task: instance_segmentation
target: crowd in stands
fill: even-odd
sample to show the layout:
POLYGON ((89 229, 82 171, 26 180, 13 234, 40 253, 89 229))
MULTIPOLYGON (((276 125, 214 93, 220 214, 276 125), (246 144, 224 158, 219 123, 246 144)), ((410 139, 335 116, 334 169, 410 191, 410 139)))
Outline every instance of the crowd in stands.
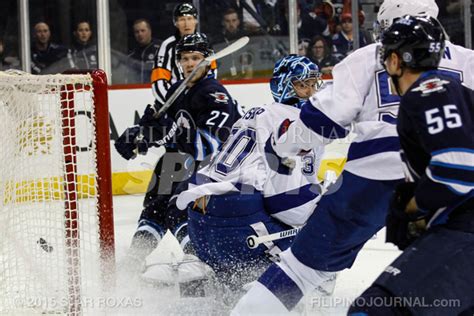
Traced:
MULTIPOLYGON (((289 8, 287 0, 223 0, 219 1, 201 0, 199 8, 200 12, 200 30, 207 34, 213 46, 221 48, 243 36, 249 36, 263 42, 267 38, 273 38, 279 47, 272 47, 273 51, 266 55, 258 49, 245 52, 229 65, 227 71, 230 77, 237 76, 237 72, 245 73, 239 78, 250 78, 255 75, 249 62, 257 63, 261 61, 255 55, 255 50, 272 65, 276 59, 289 52, 288 35, 289 8), (235 64, 241 67, 240 71, 235 64)), ((297 29, 299 41, 299 54, 307 56, 320 67, 323 73, 330 74, 332 67, 354 50, 353 17, 351 13, 351 0, 297 0, 297 29)), ((171 19, 144 11, 147 6, 153 9, 147 1, 143 0, 140 8, 136 9, 130 17, 126 12, 127 8, 122 7, 123 18, 112 19, 111 25, 112 67, 120 83, 149 83, 154 58, 164 38, 162 24, 156 22, 171 19), (116 28, 115 19, 127 27, 128 41, 121 41, 118 49, 116 37, 125 30, 116 28)), ((32 20, 31 47, 32 73, 39 74, 55 73, 71 68, 82 69, 98 67, 98 60, 95 24, 86 19, 74 19, 78 22, 71 23, 67 46, 57 39, 60 32, 64 43, 64 28, 60 30, 60 26, 50 18, 32 20)), ((454 43, 464 45, 463 23, 459 18, 461 14, 461 0, 437 0, 441 9, 440 20, 444 24, 454 43)), ((21 63, 18 52, 18 45, 13 49, 4 32, 0 37, 0 70, 12 68, 21 69, 21 63)), ((359 26, 359 48, 372 42, 373 38, 368 32, 365 19, 367 14, 360 8, 357 18, 359 26)), ((178 1, 164 1, 170 5, 161 5, 171 9, 178 1)), ((359 0, 358 7, 362 8, 359 0)), ((122 39, 127 36, 121 35, 122 39)))
POLYGON ((92 31, 90 23, 84 19, 75 24, 75 27, 73 32, 74 40, 70 48, 68 48, 61 44, 53 42, 52 39, 50 27, 47 23, 42 21, 35 24, 33 28, 33 43, 31 47, 31 65, 33 74, 44 74, 61 72, 66 69, 93 69, 98 67, 97 50, 97 46, 92 37, 92 31))
MULTIPOLYGON (((319 66, 323 72, 329 74, 333 66, 354 50, 353 37, 353 29, 350 0, 335 0, 305 1, 299 0, 297 4, 297 26, 299 42, 299 54, 308 57, 319 66)), ((207 24, 212 42, 216 45, 223 42, 228 43, 244 35, 253 36, 269 35, 274 36, 288 36, 289 32, 288 23, 289 12, 288 7, 288 1, 268 0, 235 1, 227 0, 207 6, 208 12, 223 12, 220 21, 208 20, 207 24)), ((359 36, 359 48, 372 42, 372 38, 364 27, 365 13, 361 9, 358 16, 360 29, 359 36)))

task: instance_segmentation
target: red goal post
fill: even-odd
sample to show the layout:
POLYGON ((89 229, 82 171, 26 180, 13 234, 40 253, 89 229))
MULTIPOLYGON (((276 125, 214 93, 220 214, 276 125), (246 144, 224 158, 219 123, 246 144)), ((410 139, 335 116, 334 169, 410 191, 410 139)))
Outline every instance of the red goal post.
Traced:
POLYGON ((84 298, 96 296, 101 293, 113 277, 115 259, 111 175, 109 118, 106 75, 101 69, 88 72, 62 75, 47 75, 37 76, 17 71, 0 73, 0 122, 4 130, 0 135, 0 157, 3 163, 0 167, 0 231, 3 235, 0 241, 0 314, 61 313, 71 315, 81 314, 92 306, 82 306, 84 298))

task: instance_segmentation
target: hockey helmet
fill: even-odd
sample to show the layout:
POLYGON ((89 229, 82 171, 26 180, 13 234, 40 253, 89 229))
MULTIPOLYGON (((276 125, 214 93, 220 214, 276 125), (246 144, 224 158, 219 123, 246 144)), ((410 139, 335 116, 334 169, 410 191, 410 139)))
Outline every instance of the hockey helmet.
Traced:
POLYGON ((428 15, 437 18, 439 10, 435 0, 385 0, 380 7, 377 16, 377 21, 382 31, 389 27, 396 19, 406 15, 419 16, 426 16, 428 15))
POLYGON ((207 36, 203 33, 196 32, 196 33, 184 36, 176 45, 176 50, 177 60, 181 59, 181 52, 197 52, 201 53, 204 57, 208 57, 214 53, 212 49, 210 49, 208 40, 207 36))
POLYGON ((270 86, 273 97, 276 102, 287 104, 292 104, 298 101, 298 96, 297 96, 292 83, 295 81, 302 81, 313 78, 317 79, 317 88, 322 84, 321 75, 318 66, 306 57, 293 54, 291 54, 277 61, 274 68, 272 77, 270 81, 270 86))
POLYGON ((173 22, 176 23, 178 17, 183 16, 192 16, 197 19, 198 18, 198 14, 197 10, 192 4, 188 3, 181 3, 176 6, 173 11, 173 22))
POLYGON ((413 16, 407 15, 395 21, 387 30, 383 32, 381 37, 382 47, 380 51, 380 56, 382 64, 393 51, 400 57, 406 67, 411 68, 436 68, 439 64, 444 53, 445 43, 445 31, 437 19, 427 16, 413 16))

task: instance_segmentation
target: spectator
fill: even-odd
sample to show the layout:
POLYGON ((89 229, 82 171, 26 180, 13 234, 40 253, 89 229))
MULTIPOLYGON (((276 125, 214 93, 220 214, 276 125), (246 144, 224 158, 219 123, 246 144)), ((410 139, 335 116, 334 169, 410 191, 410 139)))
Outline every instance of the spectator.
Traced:
POLYGON ((309 50, 310 40, 306 38, 302 38, 304 39, 300 39, 298 43, 298 55, 301 56, 306 56, 309 54, 309 50))
POLYGON ((332 56, 330 47, 324 37, 320 36, 317 36, 312 39, 310 46, 310 49, 308 55, 311 61, 315 63, 323 74, 330 74, 334 65, 339 61, 333 56, 332 56))
MULTIPOLYGON (((328 24, 329 30, 331 35, 335 35, 341 31, 341 23, 343 14, 352 12, 352 0, 323 0, 322 3, 316 11, 318 15, 323 12, 330 13, 328 12, 332 11, 332 15, 328 19, 328 24)), ((358 0, 358 7, 359 25, 361 26, 364 24, 365 14, 361 8, 361 2, 362 1, 358 0)))
MULTIPOLYGON (((341 59, 348 55, 353 49, 353 29, 352 18, 351 13, 345 13, 341 15, 341 31, 335 35, 333 37, 334 52, 336 57, 337 58, 341 59)), ((359 31, 359 47, 367 46, 368 41, 363 32, 359 31)))
POLYGON ((82 69, 95 69, 98 67, 97 54, 97 46, 92 40, 92 32, 91 27, 89 22, 85 20, 82 20, 75 24, 75 29, 73 33, 74 37, 74 42, 69 50, 68 55, 69 64, 71 68, 82 69))
POLYGON ((67 48, 59 44, 51 42, 51 34, 49 25, 44 22, 39 22, 34 25, 33 31, 34 30, 33 34, 34 42, 32 46, 32 74, 44 74, 58 72, 64 69, 57 68, 58 62, 67 56, 67 48))
POLYGON ((298 14, 299 18, 298 29, 298 35, 302 37, 312 38, 317 35, 321 35, 328 36, 330 35, 328 24, 325 15, 317 15, 314 9, 310 11, 303 11, 298 14))
MULTIPOLYGON (((319 15, 315 13, 315 5, 310 5, 304 6, 302 11, 301 6, 298 2, 297 7, 297 20, 298 38, 311 38, 316 35, 320 35, 322 34, 328 36, 330 35, 326 17, 323 13, 319 15)), ((288 27, 289 13, 288 2, 286 1, 279 5, 284 7, 284 12, 279 15, 280 19, 278 24, 276 27, 281 35, 289 35, 289 25, 288 27)))
POLYGON ((247 34, 242 30, 242 26, 240 18, 237 11, 233 8, 228 8, 224 13, 222 19, 222 32, 216 36, 213 42, 216 43, 221 43, 225 42, 228 43, 240 38, 241 37, 247 34))
POLYGON ((238 13, 240 20, 243 21, 243 28, 247 33, 255 35, 263 34, 271 32, 276 23, 276 8, 277 0, 227 0, 228 6, 234 8, 238 13))
POLYGON ((137 74, 137 82, 142 83, 148 83, 151 77, 151 73, 153 68, 155 56, 160 48, 160 44, 158 40, 154 39, 153 40, 151 26, 148 20, 144 19, 139 19, 134 22, 133 27, 134 37, 138 45, 138 46, 133 49, 128 56, 131 60, 130 66, 134 69, 135 74, 137 74))
POLYGON ((330 1, 325 1, 321 4, 316 12, 318 13, 322 11, 324 12, 328 12, 332 11, 330 16, 328 20, 328 25, 331 36, 336 34, 341 31, 341 16, 343 12, 351 12, 351 6, 350 1, 344 0, 332 0, 330 1))
POLYGON ((5 47, 3 39, 0 39, 0 69, 1 71, 9 69, 18 69, 20 65, 20 63, 18 57, 13 56, 9 56, 9 55, 5 47))

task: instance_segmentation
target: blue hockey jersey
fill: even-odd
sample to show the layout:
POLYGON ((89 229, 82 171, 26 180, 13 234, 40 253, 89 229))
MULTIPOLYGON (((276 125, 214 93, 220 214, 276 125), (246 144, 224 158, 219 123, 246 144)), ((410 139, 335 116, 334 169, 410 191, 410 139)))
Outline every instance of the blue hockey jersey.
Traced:
POLYGON ((415 194, 415 199, 419 208, 428 214, 430 225, 446 222, 450 212, 459 207, 474 207, 474 92, 459 81, 437 70, 425 72, 410 88, 401 100, 398 116, 397 130, 400 137, 402 157, 408 179, 418 183, 415 194))
MULTIPOLYGON (((232 125, 241 117, 243 112, 221 83, 212 77, 208 77, 201 80, 191 87, 186 89, 174 102, 166 113, 176 121, 178 128, 173 143, 167 144, 169 146, 176 146, 180 151, 192 155, 196 161, 202 161, 207 157, 211 156, 216 153, 222 144, 229 137, 232 125)), ((179 81, 168 90, 166 98, 167 100, 178 87, 182 83, 179 81)))

